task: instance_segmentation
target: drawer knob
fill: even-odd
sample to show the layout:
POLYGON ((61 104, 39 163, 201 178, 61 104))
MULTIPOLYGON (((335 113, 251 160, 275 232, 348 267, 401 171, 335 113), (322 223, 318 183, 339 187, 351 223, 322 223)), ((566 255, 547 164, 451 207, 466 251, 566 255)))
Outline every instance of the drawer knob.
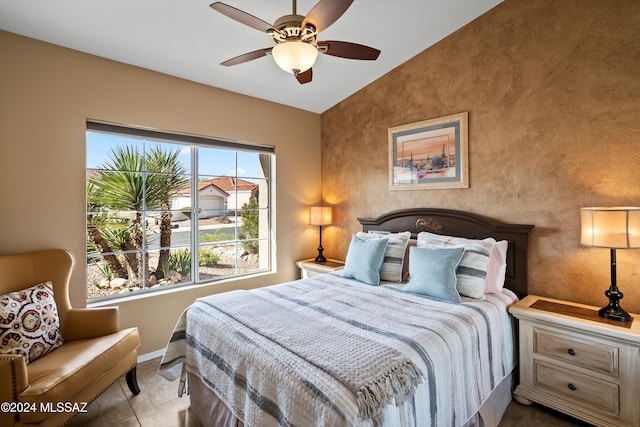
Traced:
POLYGON ((578 388, 572 383, 569 383, 568 386, 569 389, 573 391, 574 391, 578 388))
POLYGON ((570 348, 567 350, 569 355, 574 356, 578 353, 572 348, 570 348))

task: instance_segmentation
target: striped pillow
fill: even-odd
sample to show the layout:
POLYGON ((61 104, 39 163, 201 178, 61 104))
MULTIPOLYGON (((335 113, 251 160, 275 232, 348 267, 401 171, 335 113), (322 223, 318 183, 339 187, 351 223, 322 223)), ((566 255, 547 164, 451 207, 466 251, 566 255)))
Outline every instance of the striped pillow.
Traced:
POLYGON ((490 255, 496 243, 495 239, 489 238, 481 240, 467 239, 458 237, 438 235, 426 232, 422 232, 417 235, 418 242, 417 247, 439 248, 454 247, 463 247, 465 251, 461 261, 456 271, 457 281, 457 290, 461 295, 482 300, 485 300, 485 293, 487 274, 489 267, 490 255))
POLYGON ((380 277, 382 281, 395 282, 403 282, 403 265, 405 261, 405 256, 406 250, 411 234, 409 231, 397 233, 371 231, 369 232, 359 232, 355 235, 364 240, 377 239, 388 239, 388 243, 384 259, 380 273, 380 277))

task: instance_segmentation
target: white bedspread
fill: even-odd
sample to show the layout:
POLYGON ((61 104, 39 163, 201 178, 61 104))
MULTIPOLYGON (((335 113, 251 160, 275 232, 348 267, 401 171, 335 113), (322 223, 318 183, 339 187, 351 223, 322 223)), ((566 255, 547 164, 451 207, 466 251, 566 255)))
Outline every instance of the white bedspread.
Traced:
POLYGON ((514 367, 512 324, 506 308, 517 300, 509 290, 490 296, 484 301, 465 299, 463 304, 453 304, 403 292, 396 286, 373 287, 332 274, 259 289, 215 295, 196 301, 180 318, 161 362, 161 373, 183 362, 185 369, 198 375, 247 426, 370 426, 376 424, 414 426, 453 426, 465 424, 475 413, 492 391, 514 367), (401 388, 403 403, 386 405, 382 411, 371 417, 362 411, 354 385, 382 359, 387 360, 381 364, 388 368, 391 360, 410 363, 420 375, 420 385, 401 388), (274 322, 264 311, 277 312, 274 322), (381 356, 380 349, 384 349, 393 357, 381 356), (335 341, 341 348, 335 349, 329 341, 335 341), (320 352, 308 355, 315 346, 320 352), (254 302, 257 312, 250 312, 254 302))

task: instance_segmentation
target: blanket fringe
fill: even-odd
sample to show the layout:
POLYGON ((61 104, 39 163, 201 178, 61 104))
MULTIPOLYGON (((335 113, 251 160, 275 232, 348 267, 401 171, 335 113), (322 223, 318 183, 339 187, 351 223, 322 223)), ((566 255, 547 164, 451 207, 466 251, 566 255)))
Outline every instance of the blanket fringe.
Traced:
POLYGON ((382 410, 385 405, 395 401, 396 406, 401 404, 413 395, 417 386, 422 382, 422 373, 410 360, 393 368, 388 372, 369 383, 362 386, 357 392, 357 396, 359 409, 359 413, 362 419, 371 419, 375 425, 382 425, 382 410))

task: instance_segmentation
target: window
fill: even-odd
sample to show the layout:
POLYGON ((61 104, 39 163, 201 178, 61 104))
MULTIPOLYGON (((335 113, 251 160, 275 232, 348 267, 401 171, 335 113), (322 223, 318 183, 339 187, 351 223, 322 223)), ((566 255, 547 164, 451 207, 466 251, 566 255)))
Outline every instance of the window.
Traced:
POLYGON ((125 294, 147 292, 168 287, 202 283, 270 270, 273 247, 272 234, 272 173, 275 157, 273 147, 251 145, 196 136, 167 133, 87 121, 87 291, 88 299, 95 301, 125 294))

